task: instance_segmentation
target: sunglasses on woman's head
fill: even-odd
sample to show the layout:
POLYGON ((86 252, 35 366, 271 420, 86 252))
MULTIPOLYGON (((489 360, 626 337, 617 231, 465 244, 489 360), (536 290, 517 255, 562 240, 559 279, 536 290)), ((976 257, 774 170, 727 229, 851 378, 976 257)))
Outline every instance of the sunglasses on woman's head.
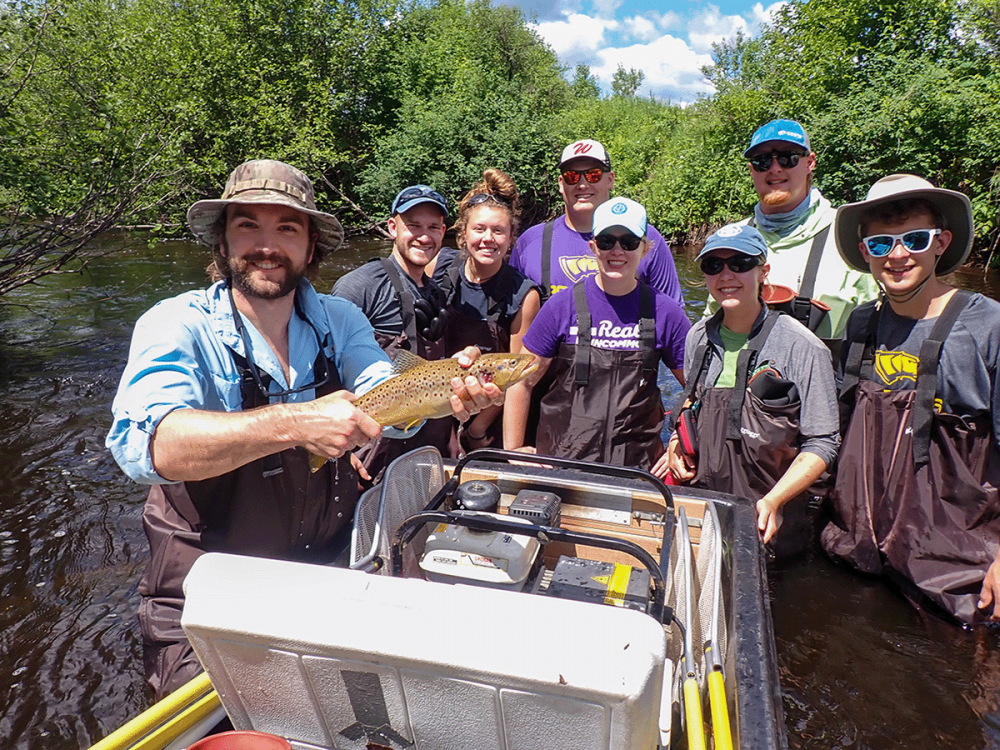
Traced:
POLYGON ((577 185, 582 175, 588 183, 593 184, 599 182, 605 171, 599 167, 595 167, 584 171, 574 170, 567 170, 562 173, 562 177, 565 182, 570 185, 577 185))
POLYGON ((723 258, 718 256, 706 256, 700 262, 700 267, 703 273, 707 276, 712 276, 720 274, 724 267, 728 266, 731 271, 735 273, 745 273, 760 265, 760 256, 752 256, 741 254, 737 254, 727 258, 723 258))
POLYGON ((787 169, 794 168, 806 154, 799 152, 787 152, 773 152, 750 157, 749 161, 754 170, 761 173, 769 170, 775 158, 781 167, 787 169))
POLYGON ((865 237, 862 241, 867 249, 868 254, 874 257, 884 257, 890 254, 897 241, 901 242, 906 250, 911 253, 921 253, 927 250, 933 237, 941 233, 942 229, 919 229, 900 234, 882 234, 865 237))
POLYGON ((635 251, 641 244, 642 238, 629 234, 618 236, 610 234, 599 234, 594 239, 596 245, 599 250, 606 252, 611 251, 617 244, 621 246, 623 250, 630 252, 635 251))
POLYGON ((473 207, 488 202, 493 202, 505 207, 510 208, 510 203, 502 198, 501 198, 489 193, 478 193, 469 198, 466 204, 467 207, 473 207))

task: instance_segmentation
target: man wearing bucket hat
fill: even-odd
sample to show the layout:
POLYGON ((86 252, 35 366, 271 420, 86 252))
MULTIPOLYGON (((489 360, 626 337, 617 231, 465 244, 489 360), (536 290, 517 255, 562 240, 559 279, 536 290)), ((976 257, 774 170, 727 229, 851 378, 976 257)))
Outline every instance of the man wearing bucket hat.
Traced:
MULTIPOLYGON (((394 243, 389 258, 375 258, 341 277, 334 285, 332 295, 346 299, 357 305, 374 328, 376 340, 391 359, 395 360, 401 348, 410 351, 427 360, 438 360, 453 353, 446 351, 446 331, 451 313, 445 292, 425 271, 441 250, 449 217, 447 201, 439 192, 426 185, 412 185, 401 190, 393 200, 387 226, 394 243)), ((418 447, 434 446, 446 457, 457 458, 459 449, 454 418, 447 417, 428 421, 419 434, 405 440, 379 440, 359 451, 366 470, 375 481, 379 480, 390 462, 397 457, 418 447)))
POLYGON ((769 309, 760 298, 770 270, 768 247, 758 230, 743 223, 724 226, 708 238, 697 259, 710 294, 720 309, 716 314, 693 325, 685 343, 685 388, 674 410, 673 430, 664 459, 653 473, 668 469, 676 480, 697 487, 739 495, 757 501, 759 531, 778 556, 800 553, 814 537, 809 500, 811 487, 836 459, 839 435, 834 379, 830 352, 816 336, 788 316, 769 309))
MULTIPOLYGON (((135 481, 151 485, 143 516, 152 558, 138 587, 147 677, 159 698, 183 684, 201 669, 180 627, 184 578, 197 556, 208 550, 330 563, 344 546, 358 493, 358 476, 347 453, 383 433, 380 425, 352 405, 353 393, 361 393, 390 376, 391 367, 361 312, 347 301, 318 296, 308 279, 325 253, 337 249, 344 234, 335 216, 316 210, 311 182, 301 171, 278 161, 260 160, 243 163, 231 173, 221 199, 198 201, 188 210, 188 225, 199 240, 213 248, 212 286, 159 302, 137 321, 127 364, 112 407, 114 420, 106 442, 119 465, 135 481), (309 452, 332 459, 311 475, 309 452)), ((500 397, 499 390, 468 386, 457 390, 456 415, 466 418, 500 397)))
MULTIPOLYGON (((844 264, 837 252, 831 230, 835 213, 830 203, 812 183, 817 161, 807 133, 801 124, 793 120, 777 119, 762 125, 753 135, 744 153, 755 189, 760 199, 747 223, 758 229, 768 245, 770 266, 769 285, 765 289, 765 301, 792 314, 835 350, 849 314, 856 305, 877 298, 878 290, 868 274, 862 274, 844 264)), ((710 301, 709 312, 714 312, 718 307, 710 301)))
MULTIPOLYGON (((510 264, 541 286, 544 300, 552 294, 598 273, 595 258, 588 245, 593 236, 592 227, 595 209, 610 199, 615 177, 607 150, 597 140, 583 139, 569 144, 562 150, 559 162, 559 190, 565 202, 564 214, 551 221, 533 226, 522 233, 511 252, 510 264)), ((646 231, 651 246, 639 266, 639 276, 647 284, 683 304, 682 292, 670 248, 656 229, 650 225, 646 231)))
POLYGON ((884 300, 857 307, 848 321, 841 364, 841 408, 844 437, 831 505, 832 518, 820 537, 826 553, 868 574, 886 575, 913 603, 946 613, 966 624, 1000 619, 1000 562, 996 561, 1000 544, 1000 303, 946 284, 939 278, 961 266, 970 252, 974 235, 970 201, 962 193, 938 188, 914 175, 896 174, 879 179, 869 190, 866 200, 839 208, 835 225, 836 245, 851 268, 870 273, 884 290, 884 300))
POLYGON ((613 198, 595 209, 593 221, 594 237, 588 242, 598 267, 598 275, 578 281, 569 292, 555 295, 541 308, 522 341, 525 352, 534 354, 540 370, 534 376, 510 389, 504 419, 504 447, 556 456, 650 469, 664 450, 661 435, 664 413, 656 372, 661 361, 682 380, 683 341, 690 324, 680 304, 636 278, 642 257, 650 249, 646 211, 642 205, 625 198, 613 198), (554 383, 542 398, 537 440, 524 448, 531 389, 546 372, 554 383))

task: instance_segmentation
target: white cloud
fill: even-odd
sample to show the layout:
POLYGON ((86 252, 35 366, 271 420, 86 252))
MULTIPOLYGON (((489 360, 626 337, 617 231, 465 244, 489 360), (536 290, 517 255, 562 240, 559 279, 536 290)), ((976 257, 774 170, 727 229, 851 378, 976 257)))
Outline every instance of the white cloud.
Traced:
POLYGON ((693 18, 688 24, 688 37, 691 46, 696 52, 707 54, 711 52, 712 44, 732 38, 739 32, 746 34, 750 31, 750 24, 742 16, 736 15, 723 16, 716 6, 708 5, 706 9, 693 18))
POLYGON ((562 62, 579 62, 592 55, 605 44, 605 31, 617 30, 619 26, 618 22, 605 20, 579 14, 572 14, 562 21, 551 21, 539 23, 535 26, 536 31, 552 48, 562 62))
POLYGON ((630 36, 638 40, 647 42, 655 39, 659 36, 659 32, 654 22, 642 16, 634 16, 626 19, 622 22, 624 28, 630 36))
POLYGON ((708 93, 713 89, 701 73, 701 67, 712 63, 711 56, 696 53, 683 40, 665 34, 649 44, 636 45, 620 48, 607 48, 598 53, 600 64, 591 66, 591 70, 608 89, 620 64, 626 69, 636 68, 645 74, 639 93, 643 95, 651 93, 657 97, 674 101, 693 101, 699 94, 708 93))
POLYGON ((761 25, 771 22, 778 11, 788 3, 782 0, 781 1, 772 3, 765 8, 761 3, 755 3, 748 12, 749 20, 753 23, 755 32, 759 29, 761 25))

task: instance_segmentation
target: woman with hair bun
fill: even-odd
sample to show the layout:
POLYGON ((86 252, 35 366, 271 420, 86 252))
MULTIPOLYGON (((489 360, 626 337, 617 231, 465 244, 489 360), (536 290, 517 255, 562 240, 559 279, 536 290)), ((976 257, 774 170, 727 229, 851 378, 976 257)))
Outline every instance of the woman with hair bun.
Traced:
MULTIPOLYGON (((460 202, 455 227, 458 249, 443 248, 437 257, 432 277, 447 293, 452 312, 446 333, 446 350, 456 351, 470 345, 478 346, 482 352, 522 352, 521 339, 540 308, 541 300, 538 288, 530 279, 507 263, 506 258, 517 236, 519 194, 513 179, 502 170, 491 168, 483 171, 483 179, 475 184, 460 202)), ((484 409, 462 429, 462 443, 469 450, 502 443, 501 406, 484 409)))

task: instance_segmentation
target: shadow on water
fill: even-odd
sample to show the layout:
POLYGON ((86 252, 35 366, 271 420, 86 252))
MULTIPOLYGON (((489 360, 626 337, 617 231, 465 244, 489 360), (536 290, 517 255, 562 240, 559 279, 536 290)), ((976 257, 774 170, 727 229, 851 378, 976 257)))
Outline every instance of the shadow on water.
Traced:
MULTIPOLYGON (((150 699, 142 680, 136 585, 148 553, 140 519, 145 492, 122 475, 102 445, 110 420, 109 408, 125 359, 135 319, 158 299, 205 286, 206 251, 185 243, 160 243, 151 248, 123 251, 94 262, 82 273, 50 278, 8 296, 0 308, 0 463, 0 598, 0 747, 57 750, 89 746, 147 706, 150 699)), ((864 580, 815 555, 771 570, 772 595, 790 746, 794 748, 991 748, 978 716, 996 711, 1000 691, 1000 653, 995 632, 969 632, 922 617, 877 581, 864 580)), ((342 273, 389 249, 385 242, 356 240, 326 261, 316 287, 325 292, 342 273)), ((700 316, 707 293, 689 252, 677 251, 677 263, 692 320, 700 316)), ((963 273, 957 282, 996 296, 997 278, 963 273)), ((669 409, 679 389, 671 374, 660 377, 669 409)))

